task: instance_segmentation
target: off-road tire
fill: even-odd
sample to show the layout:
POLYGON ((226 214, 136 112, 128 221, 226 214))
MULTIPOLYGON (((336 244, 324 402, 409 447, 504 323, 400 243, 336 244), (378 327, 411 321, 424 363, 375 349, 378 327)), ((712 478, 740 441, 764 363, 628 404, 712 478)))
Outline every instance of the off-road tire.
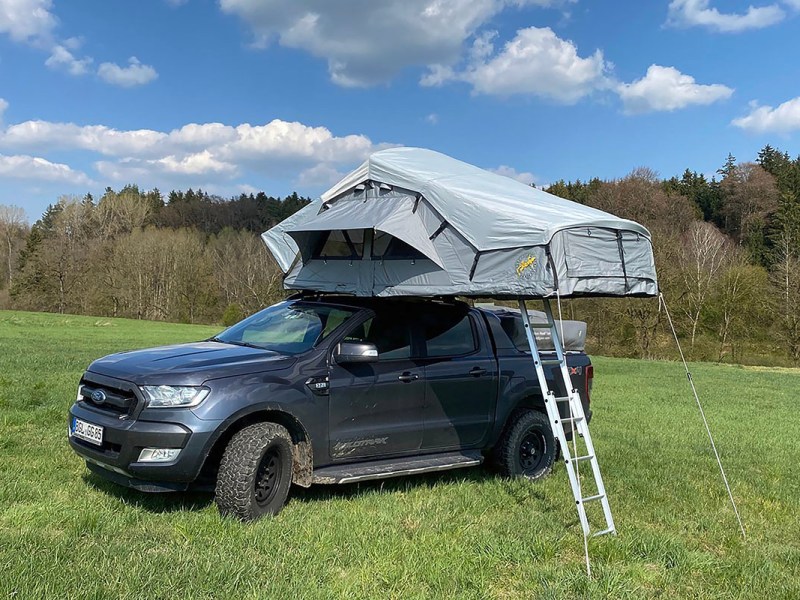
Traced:
POLYGON ((248 426, 235 434, 228 443, 221 460, 216 483, 215 500, 221 514, 235 517, 243 521, 252 521, 267 515, 276 515, 284 506, 292 479, 292 442, 289 432, 281 425, 265 422, 248 426))
POLYGON ((557 445, 548 418, 544 413, 533 410, 520 410, 512 415, 494 452, 495 464, 502 475, 509 477, 523 477, 533 480, 540 479, 551 472, 556 459, 557 445))

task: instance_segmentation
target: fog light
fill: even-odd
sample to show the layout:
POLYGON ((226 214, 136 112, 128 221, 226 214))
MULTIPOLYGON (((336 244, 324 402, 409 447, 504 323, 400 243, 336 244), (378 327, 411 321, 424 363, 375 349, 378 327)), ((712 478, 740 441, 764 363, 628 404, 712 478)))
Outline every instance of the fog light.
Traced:
POLYGON ((172 448, 144 448, 141 452, 137 462, 168 462, 174 460, 179 454, 181 450, 172 448))

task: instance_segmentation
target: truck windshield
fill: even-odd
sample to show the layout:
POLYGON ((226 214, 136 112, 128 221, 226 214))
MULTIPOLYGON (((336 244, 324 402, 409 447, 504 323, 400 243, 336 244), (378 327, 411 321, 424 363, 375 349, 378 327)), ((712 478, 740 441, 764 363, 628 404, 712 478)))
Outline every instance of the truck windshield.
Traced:
POLYGON ((330 306, 299 301, 280 303, 263 310, 239 322, 212 339, 213 341, 259 348, 286 354, 299 354, 310 349, 326 337, 354 314, 357 310, 336 306, 330 306))

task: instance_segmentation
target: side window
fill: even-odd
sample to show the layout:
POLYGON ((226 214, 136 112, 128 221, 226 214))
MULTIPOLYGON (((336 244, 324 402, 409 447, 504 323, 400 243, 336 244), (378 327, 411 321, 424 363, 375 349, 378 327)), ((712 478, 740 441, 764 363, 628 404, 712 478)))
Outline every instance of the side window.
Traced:
POLYGON ((320 337, 320 341, 324 339, 353 315, 352 311, 348 311, 335 309, 332 309, 328 314, 322 333, 320 337))
POLYGON ((411 354, 411 331, 406 319, 396 316, 383 315, 372 318, 360 325, 346 335, 343 341, 366 342, 375 344, 379 353, 379 360, 388 360, 410 358, 411 354))
POLYGON ((522 352, 530 352, 530 348, 528 343, 527 338, 521 318, 518 318, 514 316, 501 316, 500 320, 502 328, 511 340, 515 347, 522 352))
POLYGON ((426 259, 427 257, 419 251, 401 240, 384 232, 376 231, 374 237, 372 249, 372 258, 386 260, 401 260, 426 259))
POLYGON ((477 348, 477 341, 472 323, 468 314, 459 311, 454 313, 426 314, 423 319, 425 342, 428 357, 436 357, 459 356, 473 353, 477 348))
POLYGON ((314 258, 332 259, 343 258, 360 259, 363 254, 364 230, 332 230, 328 234, 324 241, 316 250, 313 255, 314 258))

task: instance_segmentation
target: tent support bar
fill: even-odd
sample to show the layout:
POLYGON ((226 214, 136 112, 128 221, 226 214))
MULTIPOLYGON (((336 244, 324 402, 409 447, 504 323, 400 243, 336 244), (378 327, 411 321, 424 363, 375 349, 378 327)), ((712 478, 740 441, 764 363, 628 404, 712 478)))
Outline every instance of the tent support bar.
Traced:
POLYGON ((429 238, 432 241, 436 239, 448 225, 447 221, 442 221, 442 222, 438 228, 433 232, 429 238))
POLYGON ((477 251, 475 255, 472 266, 471 267, 469 275, 469 280, 472 281, 478 264, 478 261, 481 255, 481 251, 477 251))
POLYGON ((617 240, 618 249, 621 265, 623 272, 625 289, 626 293, 629 289, 629 285, 626 267, 625 260, 622 235, 621 231, 617 230, 616 234, 617 240))
POLYGON ((552 269, 554 285, 553 289, 556 291, 559 289, 558 275, 552 255, 550 249, 550 245, 547 243, 544 247, 547 260, 550 267, 552 269))

